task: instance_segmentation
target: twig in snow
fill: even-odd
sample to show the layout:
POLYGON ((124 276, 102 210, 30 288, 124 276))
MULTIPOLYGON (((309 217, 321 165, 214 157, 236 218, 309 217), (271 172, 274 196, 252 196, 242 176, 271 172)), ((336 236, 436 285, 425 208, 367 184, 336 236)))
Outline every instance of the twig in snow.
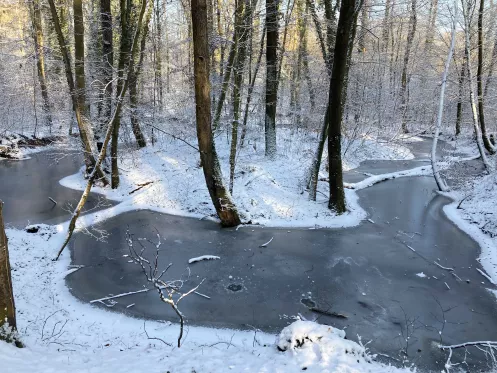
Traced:
POLYGON ((478 268, 476 268, 477 271, 488 280, 491 284, 496 285, 497 285, 492 279, 491 277, 484 272, 478 268))
POLYGON ((263 248, 266 247, 273 241, 274 237, 270 237, 272 238, 267 242, 259 246, 259 247, 263 248))
POLYGON ((129 195, 130 195, 143 188, 146 186, 151 184, 155 182, 153 181, 149 181, 141 184, 137 184, 138 186, 139 187, 135 189, 130 192, 129 191, 129 195))
POLYGON ((445 267, 441 265, 436 261, 432 262, 440 268, 448 271, 454 271, 454 269, 449 267, 445 267))
POLYGON ((144 323, 143 325, 144 331, 146 335, 149 340, 156 340, 160 341, 166 345, 172 347, 172 344, 169 343, 164 341, 163 339, 156 337, 150 337, 146 329, 145 324, 146 321, 144 319, 144 323))

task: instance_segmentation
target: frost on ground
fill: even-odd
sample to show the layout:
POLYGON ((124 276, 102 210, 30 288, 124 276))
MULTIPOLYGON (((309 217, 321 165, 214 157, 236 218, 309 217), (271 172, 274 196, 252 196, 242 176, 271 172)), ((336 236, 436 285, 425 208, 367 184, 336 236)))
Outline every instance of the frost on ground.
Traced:
MULTIPOLYGON (((356 195, 350 190, 346 191, 348 213, 338 216, 328 209, 328 183, 319 182, 318 198, 316 202, 309 201, 305 181, 314 153, 317 139, 315 135, 302 132, 280 129, 278 138, 279 150, 275 160, 268 160, 264 154, 263 134, 255 133, 245 140, 245 146, 238 152, 233 195, 235 202, 244 222, 269 226, 332 227, 356 226, 366 215, 358 204, 356 195)), ((123 152, 120 160, 121 184, 117 190, 94 188, 93 191, 106 195, 110 199, 124 202, 137 208, 146 208, 179 215, 202 217, 215 215, 205 183, 203 172, 199 165, 199 158, 195 140, 188 136, 189 144, 177 140, 165 141, 143 149, 123 152)), ((367 137, 344 142, 344 169, 358 166, 364 159, 412 159, 412 155, 406 147, 367 137)), ((216 144, 225 179, 229 177, 229 144, 224 136, 218 136, 216 144)), ((86 183, 80 173, 61 180, 61 185, 81 190, 86 183)), ((324 163, 321 177, 327 177, 324 163)))
POLYGON ((139 320, 117 313, 111 313, 80 302, 71 296, 63 278, 74 271, 69 265, 69 255, 63 256, 59 262, 51 261, 64 236, 60 226, 40 225, 36 234, 7 228, 12 268, 13 284, 17 310, 19 332, 26 348, 20 349, 0 341, 0 359, 3 372, 29 373, 68 372, 77 373, 138 372, 163 373, 168 371, 176 373, 206 372, 270 372, 274 373, 301 372, 304 368, 309 372, 408 372, 408 369, 400 369, 375 362, 363 346, 345 339, 343 331, 314 323, 299 321, 284 329, 278 340, 278 344, 285 352, 278 351, 274 335, 257 332, 189 327, 182 348, 169 347, 146 336, 161 338, 169 343, 177 339, 178 326, 174 324, 139 320))

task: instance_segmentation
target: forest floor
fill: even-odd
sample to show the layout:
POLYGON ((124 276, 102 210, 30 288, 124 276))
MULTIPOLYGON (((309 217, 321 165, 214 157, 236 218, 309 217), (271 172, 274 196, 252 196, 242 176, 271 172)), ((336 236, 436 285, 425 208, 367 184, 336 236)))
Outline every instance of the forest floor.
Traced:
MULTIPOLYGON (((28 347, 21 350, 0 343, 0 358, 7 371, 32 372, 36 360, 36 372, 63 371, 81 372, 85 371, 106 372, 113 369, 123 372, 147 371, 154 372, 224 372, 231 371, 264 372, 295 372, 305 370, 312 372, 371 372, 408 371, 372 361, 358 343, 342 339, 340 332, 330 332, 315 324, 296 324, 292 340, 312 334, 315 343, 306 343, 303 348, 293 348, 285 352, 276 351, 274 334, 267 334, 255 328, 246 331, 189 326, 184 346, 180 348, 166 347, 159 341, 147 337, 158 337, 173 344, 178 332, 178 326, 169 322, 147 321, 136 319, 117 313, 110 313, 75 300, 65 282, 66 275, 83 273, 85 268, 70 265, 70 258, 66 254, 59 263, 51 260, 63 236, 64 225, 42 226, 36 234, 8 228, 15 293, 21 295, 17 303, 20 332, 28 347)), ((118 192, 105 193, 110 198, 121 201, 121 208, 113 208, 90 214, 80 222, 85 225, 101 221, 127 210, 144 208, 155 204, 155 210, 199 217, 212 215, 210 204, 192 209, 193 201, 200 203, 209 199, 206 190, 196 190, 203 180, 194 174, 199 173, 194 154, 186 157, 188 145, 167 148, 136 151, 122 162, 123 184, 118 192), (192 175, 188 183, 181 185, 175 180, 162 181, 166 172, 182 177, 192 175), (155 182, 131 194, 139 185, 151 180, 155 182), (149 172, 146 177, 140 178, 139 171, 149 172), (196 193, 205 195, 197 198, 196 193), (179 147, 178 152, 170 150, 179 147)), ((268 215, 286 226, 331 226, 321 217, 283 213, 275 207, 283 202, 268 203, 269 197, 262 199, 262 207, 251 209, 252 203, 238 203, 237 192, 241 196, 248 192, 239 186, 252 180, 249 187, 261 179, 261 185, 249 191, 255 195, 272 188, 267 194, 274 196, 280 194, 290 199, 300 198, 298 203, 292 202, 303 210, 302 205, 309 203, 298 187, 298 178, 288 182, 289 171, 304 176, 308 163, 300 161, 296 150, 305 148, 294 139, 295 150, 281 155, 280 167, 290 167, 270 173, 263 159, 255 163, 257 153, 247 157, 245 163, 259 169, 259 174, 250 177, 240 172, 235 183, 235 198, 246 218, 250 217, 253 223, 265 224, 268 215), (307 219, 303 224, 297 223, 297 215, 307 219)), ((457 204, 453 203, 444 207, 452 219, 479 241, 492 238, 475 229, 486 223, 484 212, 457 209, 457 204), (469 226, 461 217, 460 213, 474 220, 469 226), (479 220, 470 216, 483 217, 479 220)), ((335 227, 356 225, 368 216, 357 203, 357 212, 351 209, 346 220, 337 222, 335 227)), ((401 148, 402 157, 413 158, 413 154, 396 145, 388 150, 380 149, 377 154, 380 159, 395 156, 401 148)), ((491 251, 495 246, 482 247, 481 261, 488 273, 494 278, 495 271, 489 271, 491 251)), ((478 185, 489 184, 471 197, 483 203, 484 193, 494 181, 485 176, 478 185)), ((359 175, 364 187, 386 177, 370 175, 359 175)), ((411 175, 430 174, 425 162, 420 162, 411 175)), ((458 193, 463 194, 472 190, 469 181, 464 181, 458 193)), ((77 186, 79 176, 74 176, 63 183, 77 186)), ((88 231, 99 239, 106 232, 88 231)), ((219 145, 222 161, 226 164, 226 154, 219 145)), ((410 159, 402 169, 411 168, 415 161, 410 159)), ((375 228, 380 222, 372 221, 363 223, 375 228)), ((349 204, 355 193, 353 189, 348 189, 349 204)), ((399 366, 400 361, 377 357, 384 362, 392 361, 399 366)), ((362 160, 359 156, 350 163, 356 165, 362 160)), ((403 364, 409 367, 412 360, 408 357, 403 364)), ((105 302, 104 308, 112 306, 112 300, 105 302)), ((395 178, 402 175, 397 173, 385 178, 395 178)), ((293 316, 287 315, 287 324, 293 320, 293 316)), ((284 330, 283 335, 286 341, 289 331, 284 330)), ((356 175, 349 174, 351 184, 356 175)), ((430 279, 432 274, 420 272, 430 279)), ((241 170, 245 169, 244 162, 240 162, 241 170)), ((427 280, 421 276, 415 276, 421 281, 427 280)), ((305 298, 312 298, 312 294, 305 294, 305 298)), ((488 280, 481 276, 482 281, 488 284, 488 280)), ((375 150, 367 149, 369 156, 375 150)), ((103 264, 98 261, 94 265, 98 267, 103 264)), ((376 198, 373 188, 371 198, 376 198)))

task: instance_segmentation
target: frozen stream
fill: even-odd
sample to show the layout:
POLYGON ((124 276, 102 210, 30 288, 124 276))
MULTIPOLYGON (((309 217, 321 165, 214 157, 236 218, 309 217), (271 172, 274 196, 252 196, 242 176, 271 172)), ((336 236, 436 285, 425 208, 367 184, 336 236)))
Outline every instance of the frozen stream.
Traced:
MULTIPOLYGON (((124 213, 99 224, 110 234, 106 242, 98 242, 88 235, 76 234, 71 244, 73 264, 85 267, 67 277, 67 283, 74 295, 83 302, 140 289, 146 284, 140 268, 128 262, 125 235, 127 228, 137 237, 155 238, 157 229, 164 238, 160 259, 163 265, 174 263, 167 279, 176 279, 185 274, 188 259, 206 254, 217 255, 221 260, 199 262, 190 265, 191 277, 185 285, 188 289, 206 278, 199 291, 212 299, 192 295, 183 301, 182 309, 190 324, 243 329, 257 328, 270 332, 277 332, 299 314, 346 330, 349 338, 356 340, 359 333, 374 353, 382 353, 398 359, 407 358, 423 370, 441 371, 443 356, 433 343, 442 341, 446 344, 475 340, 497 340, 497 303, 489 291, 489 283, 476 271, 479 246, 445 217, 442 208, 450 201, 434 193, 435 183, 430 177, 410 177, 387 181, 358 192, 361 204, 370 218, 357 227, 342 229, 282 229, 247 227, 239 229, 222 229, 215 223, 145 211, 124 213), (337 318, 310 312, 309 306, 342 314, 348 318, 337 318), (460 279, 436 265, 435 261, 446 267, 453 268, 460 279), (272 238, 272 242, 265 248, 258 247, 272 238)), ((68 202, 75 203, 80 193, 59 186, 58 180, 78 170, 80 164, 76 158, 64 157, 55 165, 47 153, 40 153, 23 162, 0 161, 0 198, 6 202, 5 217, 7 223, 17 226, 30 222, 54 223, 67 220, 69 214, 61 208, 68 202), (48 199, 49 195, 60 203, 55 207, 48 199)), ((116 299, 117 303, 109 308, 99 303, 103 308, 137 317, 160 320, 176 320, 170 308, 160 302, 156 293, 148 292, 116 299)), ((377 174, 416 167, 428 158, 429 142, 413 144, 417 159, 410 161, 367 161, 357 170, 377 174)), ((486 364, 481 355, 471 355, 467 361, 484 369, 486 364)), ((364 177, 360 172, 347 173, 346 181, 355 182, 364 177)), ((98 205, 96 196, 88 207, 98 205)), ((397 360, 385 359, 395 365, 397 360)))

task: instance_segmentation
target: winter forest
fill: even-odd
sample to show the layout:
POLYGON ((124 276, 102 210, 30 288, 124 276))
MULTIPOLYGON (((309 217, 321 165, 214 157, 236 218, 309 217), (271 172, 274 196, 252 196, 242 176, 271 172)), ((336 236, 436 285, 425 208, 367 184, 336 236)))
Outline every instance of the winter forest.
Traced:
POLYGON ((198 372, 497 372, 497 4, 489 0, 0 0, 0 373, 55 372, 198 372))

